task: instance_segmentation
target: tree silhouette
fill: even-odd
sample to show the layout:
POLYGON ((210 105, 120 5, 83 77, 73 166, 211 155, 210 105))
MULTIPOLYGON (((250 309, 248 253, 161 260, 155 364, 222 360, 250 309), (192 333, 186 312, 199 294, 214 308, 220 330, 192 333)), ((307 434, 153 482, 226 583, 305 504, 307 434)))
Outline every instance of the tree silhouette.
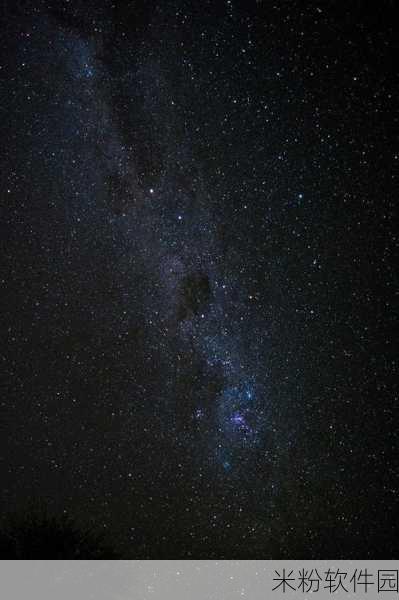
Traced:
POLYGON ((0 530, 0 559, 22 559, 26 560, 33 559, 115 559, 119 558, 117 552, 106 544, 103 535, 92 530, 79 528, 71 518, 65 515, 59 517, 51 516, 45 513, 33 513, 26 516, 11 515, 7 518, 7 522, 0 530))

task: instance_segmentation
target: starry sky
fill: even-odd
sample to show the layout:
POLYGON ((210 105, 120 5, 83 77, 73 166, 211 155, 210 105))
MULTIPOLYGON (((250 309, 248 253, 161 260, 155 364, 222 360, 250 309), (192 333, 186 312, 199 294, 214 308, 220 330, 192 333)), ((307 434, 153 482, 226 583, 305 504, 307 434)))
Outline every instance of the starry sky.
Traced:
POLYGON ((2 266, 0 471, 2 484, 1 512, 30 510, 33 505, 104 532, 126 558, 387 558, 393 553, 398 492, 397 427, 394 380, 397 368, 394 341, 396 147, 393 1, 370 7, 362 3, 213 0, 190 2, 6 0, 1 6, 2 29, 0 71, 1 140, 0 169, 2 266))

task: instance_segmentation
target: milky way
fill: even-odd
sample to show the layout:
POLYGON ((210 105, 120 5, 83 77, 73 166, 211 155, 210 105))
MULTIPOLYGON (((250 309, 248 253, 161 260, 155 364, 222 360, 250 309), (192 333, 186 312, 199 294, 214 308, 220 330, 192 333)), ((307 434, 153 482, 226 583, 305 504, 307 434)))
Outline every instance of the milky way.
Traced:
MULTIPOLYGON (((108 96, 112 76, 100 60, 96 46, 77 37, 63 32, 59 52, 65 52, 65 74, 72 86, 65 101, 77 119, 75 135, 90 138, 91 162, 87 169, 97 181, 85 181, 76 194, 83 201, 104 196, 104 206, 99 215, 98 203, 76 207, 77 219, 106 219, 114 245, 123 253, 122 262, 126 264, 126 285, 133 285, 137 259, 145 264, 146 275, 151 282, 146 289, 142 318, 156 337, 164 336, 169 358, 162 375, 170 384, 159 391, 159 403, 168 406, 177 396, 179 403, 188 405, 184 411, 185 429, 199 429, 201 449, 198 462, 217 468, 219 462, 228 473, 235 467, 232 455, 238 462, 253 447, 266 419, 266 394, 263 386, 261 398, 255 397, 265 376, 266 364, 260 369, 255 357, 244 348, 240 333, 231 323, 231 313, 243 309, 239 288, 234 290, 230 279, 223 274, 223 259, 215 228, 215 219, 208 189, 186 137, 170 133, 170 128, 183 129, 178 109, 174 109, 173 94, 157 60, 141 60, 138 73, 133 66, 127 73, 127 88, 129 92, 144 81, 144 110, 149 111, 149 128, 158 127, 157 144, 164 147, 157 171, 150 179, 151 188, 139 183, 137 176, 139 169, 134 146, 127 148, 122 124, 118 123, 108 96), (178 391, 183 379, 192 376, 192 363, 205 363, 195 380, 195 388, 185 392, 190 398, 178 391), (192 355, 185 365, 179 364, 187 353, 192 355), (154 116, 152 110, 161 111, 154 116)), ((158 342, 148 350, 152 356, 159 351, 158 342)), ((82 161, 79 156, 79 173, 84 176, 82 161)), ((122 336, 127 319, 121 316, 122 336)), ((182 445, 186 443, 187 430, 182 436, 182 445)), ((119 261, 115 261, 115 271, 119 269, 119 261)), ((137 392, 133 383, 131 394, 137 392)))

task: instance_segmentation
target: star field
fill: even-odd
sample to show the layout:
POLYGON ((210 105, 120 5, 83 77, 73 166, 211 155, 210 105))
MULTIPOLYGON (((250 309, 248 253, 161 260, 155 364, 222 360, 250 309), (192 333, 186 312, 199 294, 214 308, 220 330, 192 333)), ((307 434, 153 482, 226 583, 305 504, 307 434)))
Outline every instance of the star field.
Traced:
POLYGON ((394 328, 395 187, 397 159, 392 132, 396 123, 392 2, 381 2, 378 10, 358 3, 242 2, 54 2, 37 0, 4 4, 1 62, 2 149, 1 153, 2 239, 2 432, 0 446, 3 515, 13 507, 25 513, 38 504, 54 515, 67 514, 77 522, 104 531, 115 548, 126 558, 311 558, 323 552, 326 558, 377 558, 391 554, 398 490, 394 328))

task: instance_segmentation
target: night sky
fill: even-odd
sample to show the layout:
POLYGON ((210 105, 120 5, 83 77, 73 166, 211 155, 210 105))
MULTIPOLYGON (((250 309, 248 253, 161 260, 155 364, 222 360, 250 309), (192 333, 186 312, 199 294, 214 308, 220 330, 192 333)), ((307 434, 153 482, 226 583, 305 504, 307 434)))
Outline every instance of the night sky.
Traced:
POLYGON ((1 141, 0 165, 1 223, 1 408, 0 441, 1 511, 5 519, 11 509, 27 514, 36 505, 56 516, 67 515, 82 526, 104 531, 113 547, 126 558, 393 558, 398 504, 397 416, 393 382, 397 372, 394 339, 395 168, 398 163, 395 147, 396 103, 393 2, 204 1, 115 1, 3 1, 0 69, 1 141))

